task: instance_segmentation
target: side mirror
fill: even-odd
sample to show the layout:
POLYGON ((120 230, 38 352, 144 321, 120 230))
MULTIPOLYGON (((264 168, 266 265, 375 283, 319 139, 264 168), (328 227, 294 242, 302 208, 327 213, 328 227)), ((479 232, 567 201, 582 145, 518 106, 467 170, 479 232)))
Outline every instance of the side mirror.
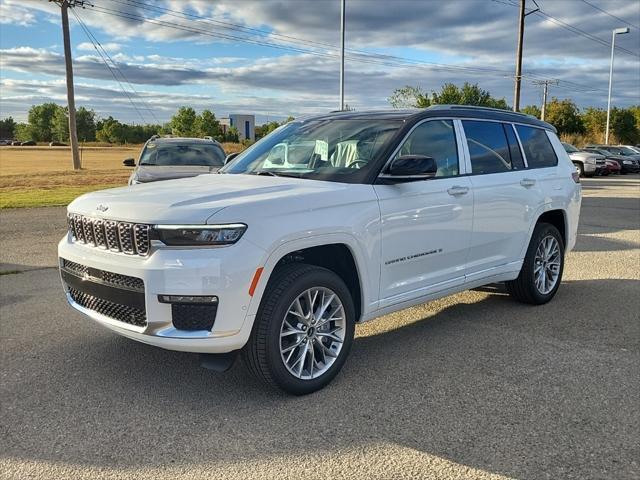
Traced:
POLYGON ((409 181, 416 180, 421 180, 435 177, 437 172, 437 165, 435 161, 432 157, 421 155, 403 155, 393 160, 386 174, 380 175, 384 178, 409 181))
POLYGON ((123 165, 126 167, 135 167, 136 165, 135 160, 132 158, 128 158, 123 161, 123 165))
POLYGON ((240 154, 240 152, 236 152, 228 155, 227 156, 224 161, 225 166, 227 164, 240 154))

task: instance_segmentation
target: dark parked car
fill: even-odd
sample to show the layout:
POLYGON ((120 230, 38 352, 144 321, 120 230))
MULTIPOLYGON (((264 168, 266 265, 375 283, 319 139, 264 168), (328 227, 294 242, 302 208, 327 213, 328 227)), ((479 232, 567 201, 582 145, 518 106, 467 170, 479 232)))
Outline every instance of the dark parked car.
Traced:
POLYGON ((600 154, 605 156, 607 161, 612 161, 616 162, 619 166, 620 170, 619 174, 635 173, 636 171, 633 164, 628 161, 625 165, 624 161, 629 159, 621 155, 617 155, 612 153, 608 151, 593 147, 587 147, 582 149, 582 151, 592 153, 600 154))
POLYGON ((621 174, 632 173, 636 173, 640 172, 640 155, 637 154, 632 150, 627 147, 606 145, 587 145, 583 150, 593 152, 597 151, 606 152, 606 157, 615 160, 619 162, 621 166, 621 174))
POLYGON ((136 167, 129 179, 129 185, 165 180, 190 177, 217 172, 224 165, 225 153, 221 145, 216 141, 210 138, 161 137, 153 136, 144 144, 137 166, 133 158, 125 159, 123 165, 136 167))
POLYGON ((20 143, 20 146, 35 146, 36 144, 36 142, 32 140, 28 140, 30 141, 24 141, 20 143))

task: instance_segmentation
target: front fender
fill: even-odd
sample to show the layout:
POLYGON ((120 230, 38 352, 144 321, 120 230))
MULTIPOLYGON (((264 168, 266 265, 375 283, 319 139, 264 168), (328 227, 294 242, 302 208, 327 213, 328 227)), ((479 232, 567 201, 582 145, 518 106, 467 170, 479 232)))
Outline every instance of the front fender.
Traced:
POLYGON ((263 295, 269 280, 274 271, 277 264, 283 257, 290 253, 308 248, 332 244, 345 244, 353 256, 357 271, 360 280, 362 313, 376 309, 378 301, 377 294, 379 290, 379 270, 366 257, 355 236, 348 233, 339 232, 334 233, 296 238, 276 243, 266 254, 262 263, 263 270, 248 309, 247 316, 256 315, 263 295))

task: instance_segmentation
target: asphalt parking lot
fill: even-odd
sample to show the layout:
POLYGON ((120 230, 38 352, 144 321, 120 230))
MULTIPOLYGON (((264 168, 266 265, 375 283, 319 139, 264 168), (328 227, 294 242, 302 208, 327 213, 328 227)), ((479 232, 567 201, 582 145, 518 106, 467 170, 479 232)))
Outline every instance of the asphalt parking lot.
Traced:
POLYGON ((165 351, 121 338, 99 327, 66 306, 57 274, 55 247, 65 228, 64 208, 0 211, 0 271, 21 271, 0 276, 0 478, 89 478, 291 478, 394 478, 472 479, 484 478, 568 479, 640 479, 640 194, 640 176, 586 180, 577 251, 568 255, 563 284, 553 302, 541 307, 521 306, 493 287, 466 292, 379 319, 358 327, 352 354, 339 377, 327 389, 303 398, 287 397, 254 381, 239 361, 224 375, 200 369, 197 355, 165 351))

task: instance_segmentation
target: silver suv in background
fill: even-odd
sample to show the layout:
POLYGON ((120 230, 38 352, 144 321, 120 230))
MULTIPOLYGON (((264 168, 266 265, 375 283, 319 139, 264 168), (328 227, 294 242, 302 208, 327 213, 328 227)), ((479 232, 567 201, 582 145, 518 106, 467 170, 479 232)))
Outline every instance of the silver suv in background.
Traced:
POLYGON ((136 167, 128 181, 129 185, 181 178, 191 177, 203 174, 215 173, 224 165, 225 153, 220 143, 210 138, 162 137, 155 135, 144 144, 137 166, 133 157, 123 160, 123 166, 136 167))
POLYGON ((572 162, 576 167, 581 177, 591 177, 602 174, 606 166, 606 159, 604 155, 596 153, 582 151, 570 144, 562 142, 562 145, 572 162))

